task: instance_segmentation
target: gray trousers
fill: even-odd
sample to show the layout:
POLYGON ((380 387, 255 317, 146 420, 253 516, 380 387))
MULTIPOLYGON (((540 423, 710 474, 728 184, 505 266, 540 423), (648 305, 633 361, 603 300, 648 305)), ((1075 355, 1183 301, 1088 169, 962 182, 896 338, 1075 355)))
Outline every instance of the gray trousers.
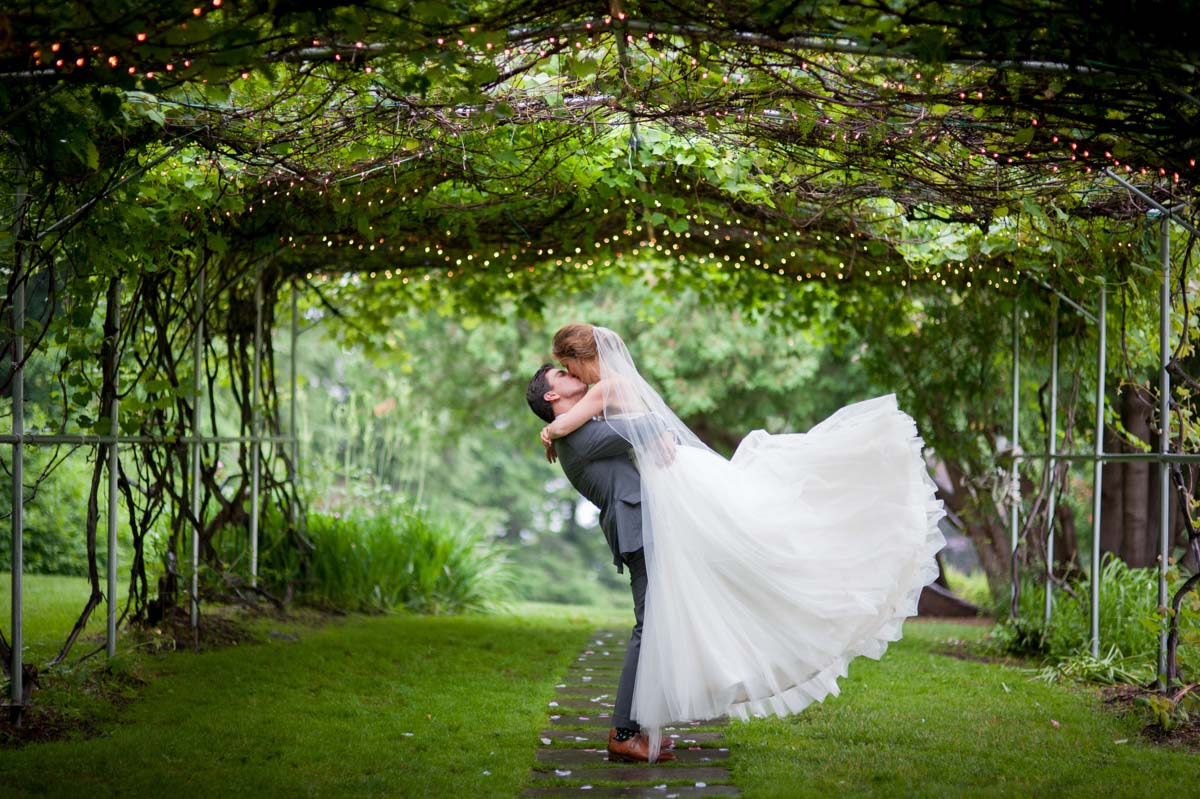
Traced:
POLYGON ((613 726, 639 730, 639 725, 630 718, 633 694, 638 663, 643 624, 647 582, 647 575, 643 549, 639 549, 633 552, 621 553, 625 564, 628 568, 633 598, 636 623, 633 628, 625 656, 618 687, 613 715, 613 726))

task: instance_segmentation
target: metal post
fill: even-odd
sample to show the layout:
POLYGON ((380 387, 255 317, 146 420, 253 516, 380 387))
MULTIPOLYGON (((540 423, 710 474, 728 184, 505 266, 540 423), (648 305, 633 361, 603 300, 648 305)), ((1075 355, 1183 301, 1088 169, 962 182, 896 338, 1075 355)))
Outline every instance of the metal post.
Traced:
POLYGON ((297 349, 299 329, 297 312, 298 302, 298 294, 297 281, 293 278, 291 288, 291 338, 290 361, 290 381, 291 385, 290 406, 291 457, 289 478, 292 492, 292 500, 290 510, 290 521, 294 526, 297 520, 298 512, 296 493, 297 485, 299 446, 298 442, 297 413, 297 349))
MULTIPOLYGON (((1170 358, 1170 249, 1169 226, 1171 219, 1169 214, 1162 217, 1160 235, 1160 249, 1162 272, 1162 281, 1160 289, 1160 411, 1159 453, 1168 454, 1171 428, 1170 417, 1170 403, 1171 383, 1168 369, 1170 358)), ((1160 515, 1159 592, 1159 607, 1167 608, 1167 571, 1169 563, 1171 526, 1169 494, 1170 484, 1170 464, 1164 459, 1160 464, 1160 515)), ((1161 687, 1166 687, 1168 620, 1165 616, 1159 642, 1158 678, 1161 687)))
POLYGON ((1057 296, 1052 299, 1051 332, 1051 385, 1049 419, 1049 458, 1044 468, 1048 470, 1050 475, 1047 509, 1046 571, 1044 621, 1048 626, 1052 613, 1052 601, 1054 566, 1054 527, 1056 503, 1056 454, 1058 386, 1058 300, 1057 296))
POLYGON ((116 594, 118 549, 117 538, 118 483, 119 463, 118 459, 119 411, 119 345, 121 336, 120 279, 113 281, 108 300, 109 312, 113 315, 115 332, 110 352, 113 387, 113 397, 110 412, 110 433, 115 439, 108 447, 108 542, 107 585, 107 637, 106 654, 110 658, 116 655, 116 594))
POLYGON ((202 267, 198 277, 195 308, 196 326, 194 342, 194 399, 192 427, 195 440, 192 445, 191 479, 193 512, 195 516, 192 540, 191 589, 191 624, 194 630, 198 627, 199 614, 198 595, 198 581, 201 513, 200 498, 201 494, 200 473, 200 466, 202 454, 201 443, 201 406, 205 297, 205 271, 202 267))
MULTIPOLYGON (((1011 554, 1015 555, 1018 546, 1020 499, 1019 472, 1019 394, 1019 339, 1020 313, 1019 302, 1014 298, 1012 326, 1012 431, 1011 444, 1013 455, 1011 470, 1010 516, 1011 554)), ((1019 576, 1016 572, 1016 560, 1013 556, 1012 561, 1013 572, 1011 590, 1011 600, 1016 601, 1019 576)))
MULTIPOLYGON (((13 374, 12 381, 13 433, 16 439, 13 444, 12 481, 12 563, 11 606, 12 628, 11 697, 13 706, 20 706, 23 702, 23 498, 23 444, 21 437, 24 433, 24 365, 25 279, 20 273, 19 258, 16 263, 17 275, 12 297, 13 352, 12 356, 13 374)), ((23 198, 19 197, 18 208, 23 204, 23 198)))
POLYGON ((251 564, 251 584, 257 587, 260 501, 260 495, 261 423, 260 404, 261 382, 262 316, 263 300, 261 266, 261 261, 255 271, 255 319, 253 365, 252 420, 252 434, 253 440, 251 453, 252 471, 250 530, 251 564))
POLYGON ((1096 426, 1094 450, 1093 518, 1090 597, 1091 601, 1090 618, 1090 633, 1091 655, 1099 657, 1099 618, 1101 499, 1102 487, 1106 368, 1106 285, 1101 281, 1097 319, 1098 327, 1098 351, 1096 401, 1096 426))

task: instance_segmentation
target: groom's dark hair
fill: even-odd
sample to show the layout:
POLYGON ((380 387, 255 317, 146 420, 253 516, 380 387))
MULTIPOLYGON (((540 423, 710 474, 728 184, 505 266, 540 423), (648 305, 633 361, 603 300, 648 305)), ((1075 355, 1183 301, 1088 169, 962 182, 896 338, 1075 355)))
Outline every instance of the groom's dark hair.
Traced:
POLYGON ((541 366, 534 375, 527 388, 526 397, 529 406, 536 415, 548 423, 553 422, 555 417, 551 404, 543 396, 552 389, 546 376, 547 372, 553 368, 553 364, 548 363, 541 366))

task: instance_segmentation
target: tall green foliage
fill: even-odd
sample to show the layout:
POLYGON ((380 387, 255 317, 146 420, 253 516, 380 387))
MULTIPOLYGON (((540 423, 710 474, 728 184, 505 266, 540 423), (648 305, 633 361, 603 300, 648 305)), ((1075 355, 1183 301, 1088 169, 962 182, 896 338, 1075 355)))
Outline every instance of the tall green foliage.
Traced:
MULTIPOLYGON (((280 595, 290 590, 298 601, 344 611, 377 611, 401 609, 427 613, 446 613, 495 610, 512 597, 510 572, 502 552, 488 545, 487 537, 469 521, 443 516, 398 500, 375 505, 308 514, 306 530, 307 553, 303 559, 289 542, 286 519, 279 511, 268 513, 260 535, 260 585, 280 595)), ((232 526, 223 530, 214 541, 224 563, 244 569, 249 555, 246 529, 232 526)), ((223 591, 220 574, 209 573, 217 590, 223 591)))
MULTIPOLYGON (((1054 590, 1051 623, 1044 624, 1044 584, 1027 577, 1023 581, 1018 615, 1006 618, 992 633, 992 643, 1003 650, 1044 658, 1052 674, 1112 682, 1149 682, 1155 676, 1162 616, 1158 603, 1158 573, 1156 569, 1134 569, 1110 554, 1103 558, 1100 576, 1099 632, 1103 659, 1090 659, 1091 625, 1090 580, 1079 580, 1054 590)), ((1179 670, 1185 681, 1200 675, 1200 600, 1193 598, 1183 604, 1180 620, 1179 670)), ((1169 582, 1169 594, 1177 590, 1183 581, 1177 570, 1172 571, 1169 582)))

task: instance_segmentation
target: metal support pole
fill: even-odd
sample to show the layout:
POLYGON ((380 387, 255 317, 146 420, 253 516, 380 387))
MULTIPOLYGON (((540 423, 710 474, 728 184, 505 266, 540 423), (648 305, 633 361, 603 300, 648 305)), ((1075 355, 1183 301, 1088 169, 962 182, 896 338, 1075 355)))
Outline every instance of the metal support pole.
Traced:
POLYGON ((107 633, 106 652, 109 659, 116 655, 116 594, 118 549, 117 538, 118 483, 119 465, 118 457, 119 443, 115 440, 119 432, 119 345, 121 337, 120 279, 113 282, 108 299, 109 312, 113 315, 115 332, 110 352, 113 387, 113 397, 110 412, 110 433, 115 439, 108 447, 108 550, 106 599, 107 609, 107 633))
POLYGON ((1011 448, 1014 455, 1011 468, 1010 519, 1011 547, 1010 554, 1015 556, 1010 560, 1013 568, 1011 591, 1011 600, 1016 601, 1018 582, 1019 577, 1016 572, 1016 564, 1015 553, 1018 547, 1020 499, 1019 472, 1019 460, 1016 456, 1019 451, 1019 347, 1020 312, 1019 302, 1014 299, 1012 326, 1012 425, 1011 448))
POLYGON ((1052 613, 1052 603, 1054 564, 1054 527, 1056 503, 1056 477, 1058 381, 1058 297, 1052 299, 1051 332, 1051 385, 1049 419, 1049 458, 1044 468, 1048 470, 1050 475, 1047 508, 1046 569, 1044 621, 1048 626, 1052 613))
MULTIPOLYGON (((20 273, 20 261, 15 265, 18 271, 12 298, 13 350, 12 358, 13 372, 12 382, 13 432, 18 438, 13 444, 12 477, 12 562, 11 607, 12 627, 11 700, 15 707, 23 703, 23 512, 23 443, 19 437, 24 434, 24 365, 25 279, 20 273)), ((23 204, 19 197, 18 208, 23 204)))
MULTIPOLYGON (((1170 360, 1170 249, 1169 226, 1172 217, 1168 214, 1162 218, 1160 233, 1160 249, 1162 273, 1160 292, 1160 409, 1159 452, 1164 455, 1169 451, 1171 427, 1170 418, 1170 405, 1171 383, 1168 368, 1170 360)), ((1160 465, 1160 498, 1159 608, 1167 608, 1167 572, 1169 564, 1171 530, 1170 517, 1170 464, 1164 460, 1160 465)), ((1159 644, 1158 677, 1160 687, 1166 687, 1168 626, 1169 620, 1164 615, 1159 644)))
POLYGON ((261 432, 260 396, 261 390, 262 313, 263 298, 261 261, 255 272, 255 317, 253 367, 253 390, 251 399, 252 413, 252 436, 253 440, 251 454, 252 467, 251 484, 251 509, 249 525, 251 556, 251 585, 257 587, 260 501, 261 443, 259 439, 261 432))
POLYGON ((192 445, 191 479, 192 495, 192 506, 195 517, 192 540, 191 585, 190 589, 191 603, 191 624, 194 630, 198 627, 199 615, 198 592, 198 580, 201 516, 200 495, 201 497, 200 469, 202 453, 201 434, 201 407, 205 298, 205 270, 201 269, 198 277, 195 310, 196 325, 193 351, 194 357, 194 389, 192 430, 196 440, 192 445))
POLYGON ((291 286, 291 337, 290 360, 290 410, 291 454, 289 476, 292 493, 292 500, 290 510, 290 521, 294 526, 298 518, 297 496, 296 498, 299 453, 297 419, 297 349, 299 330, 297 309, 298 305, 298 294, 297 281, 293 278, 291 286))
POLYGON ((1091 654, 1097 658, 1099 654, 1099 611, 1100 567, 1101 501, 1102 488, 1104 423, 1105 409, 1106 358, 1106 285, 1102 282, 1100 286, 1099 307, 1097 315, 1098 329, 1098 349, 1096 401, 1096 425, 1094 451, 1096 458, 1094 464, 1092 546, 1090 592, 1090 634, 1091 654))

